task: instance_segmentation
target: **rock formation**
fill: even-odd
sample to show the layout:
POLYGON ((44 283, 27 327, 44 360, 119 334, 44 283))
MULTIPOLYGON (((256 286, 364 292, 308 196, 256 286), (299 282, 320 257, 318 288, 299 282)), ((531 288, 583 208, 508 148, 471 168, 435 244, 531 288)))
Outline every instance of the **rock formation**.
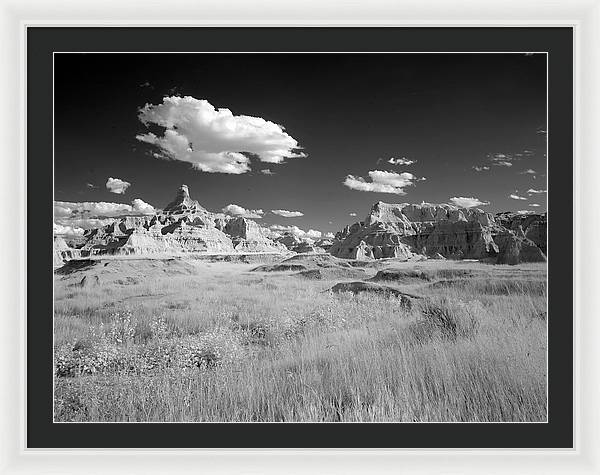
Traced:
POLYGON ((285 254, 291 251, 300 254, 315 255, 327 253, 338 258, 360 260, 391 258, 413 260, 429 258, 438 259, 475 259, 496 258, 498 263, 515 264, 521 262, 537 262, 546 260, 546 214, 501 213, 495 216, 476 208, 465 209, 446 204, 392 204, 377 202, 363 221, 347 226, 336 234, 334 240, 322 239, 317 241, 290 233, 276 234, 250 219, 209 212, 191 197, 187 185, 182 185, 177 192, 175 199, 162 210, 152 215, 134 215, 117 217, 106 226, 86 231, 84 235, 67 242, 60 236, 54 238, 53 266, 60 266, 66 261, 104 255, 135 255, 196 253, 214 255, 267 254, 285 254))
POLYGON ((497 257, 499 263, 537 262, 546 260, 546 218, 542 215, 507 213, 496 216, 476 208, 465 209, 446 204, 390 204, 378 202, 372 208, 365 220, 346 227, 336 234, 334 243, 328 251, 334 256, 353 259, 375 259, 393 257, 408 259, 416 255, 428 256, 432 258, 465 259, 479 259, 497 257))
POLYGON ((56 237, 54 244, 54 266, 60 266, 65 261, 104 255, 136 255, 193 253, 214 254, 269 253, 285 254, 289 251, 284 245, 270 239, 266 230, 253 221, 245 218, 232 218, 223 214, 211 213, 190 197, 187 185, 182 185, 178 191, 174 200, 161 211, 149 216, 129 216, 117 218, 111 223, 105 226, 85 232, 83 238, 76 248, 70 248, 61 237, 56 237))
POLYGON ((189 194, 189 190, 187 185, 181 185, 174 200, 165 207, 163 211, 164 214, 173 215, 200 213, 207 213, 207 210, 200 205, 198 201, 192 200, 189 194))
POLYGON ((267 237, 266 233, 256 222, 246 218, 238 217, 228 221, 224 229, 225 233, 230 236, 235 250, 241 252, 279 252, 283 253, 287 251, 287 247, 280 243, 275 242, 267 237))

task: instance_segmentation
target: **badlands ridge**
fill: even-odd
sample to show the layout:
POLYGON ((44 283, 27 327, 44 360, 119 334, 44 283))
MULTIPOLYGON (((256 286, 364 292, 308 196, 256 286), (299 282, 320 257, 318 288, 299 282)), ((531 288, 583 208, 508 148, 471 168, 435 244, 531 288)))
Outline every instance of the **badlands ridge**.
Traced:
POLYGON ((360 260, 388 258, 407 259, 478 259, 504 264, 517 264, 521 262, 541 262, 546 260, 546 214, 501 213, 493 215, 477 208, 461 208, 446 204, 392 204, 376 202, 364 220, 345 227, 331 239, 314 240, 306 237, 301 238, 291 233, 277 233, 250 219, 209 212, 190 196, 187 185, 182 185, 173 201, 161 211, 149 216, 124 216, 103 227, 86 231, 82 238, 54 236, 54 267, 62 266, 65 261, 111 255, 178 255, 182 254, 240 256, 259 254, 285 255, 296 253, 329 253, 335 257, 360 260))

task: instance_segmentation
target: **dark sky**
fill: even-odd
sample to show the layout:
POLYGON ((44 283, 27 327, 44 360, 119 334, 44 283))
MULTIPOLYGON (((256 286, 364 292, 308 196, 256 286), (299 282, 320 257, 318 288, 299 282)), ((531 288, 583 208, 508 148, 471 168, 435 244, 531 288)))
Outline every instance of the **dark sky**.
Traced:
POLYGON ((61 201, 102 201, 126 203, 137 197, 161 209, 170 201, 181 183, 189 185, 192 197, 212 212, 232 203, 251 209, 284 209, 304 212, 304 217, 286 219, 266 212, 263 224, 295 225, 330 232, 364 217, 374 202, 447 203, 453 197, 474 197, 491 204, 482 208, 491 212, 525 210, 546 211, 546 194, 528 194, 527 189, 546 190, 546 55, 515 54, 59 54, 55 55, 55 199, 61 201), (193 169, 189 162, 153 158, 156 148, 135 138, 149 130, 138 118, 138 110, 147 103, 160 104, 165 96, 178 95, 205 99, 217 108, 229 108, 233 114, 259 117, 283 126, 308 156, 270 165, 252 157, 250 172, 242 174, 208 173, 193 169), (343 186, 347 174, 368 179, 368 171, 412 172, 413 176, 427 178, 403 189, 406 195, 359 191, 343 186), (124 195, 109 192, 104 186, 109 176, 132 183, 124 195), (389 157, 417 160, 410 166, 388 164, 389 157), (506 160, 490 160, 491 154, 506 155, 506 160), (487 166, 491 169, 477 172, 473 166, 487 166), (268 167, 275 175, 259 173, 268 167), (510 199, 511 193, 527 200, 510 199), (508 161, 513 166, 500 166, 501 161, 508 161), (537 173, 522 174, 529 168, 537 173))

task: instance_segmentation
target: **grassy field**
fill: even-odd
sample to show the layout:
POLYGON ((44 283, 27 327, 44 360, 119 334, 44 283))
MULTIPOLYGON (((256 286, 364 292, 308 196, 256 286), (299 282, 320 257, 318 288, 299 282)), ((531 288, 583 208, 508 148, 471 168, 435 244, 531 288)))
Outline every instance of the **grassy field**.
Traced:
POLYGON ((331 293, 328 289, 343 279, 343 268, 334 279, 311 279, 289 272, 252 272, 256 265, 188 260, 104 260, 91 267, 55 277, 55 421, 546 421, 546 265, 496 266, 473 262, 429 261, 410 263, 377 263, 378 268, 364 267, 366 280, 386 266, 406 272, 401 279, 379 282, 422 297, 407 308, 398 298, 372 294, 331 293))

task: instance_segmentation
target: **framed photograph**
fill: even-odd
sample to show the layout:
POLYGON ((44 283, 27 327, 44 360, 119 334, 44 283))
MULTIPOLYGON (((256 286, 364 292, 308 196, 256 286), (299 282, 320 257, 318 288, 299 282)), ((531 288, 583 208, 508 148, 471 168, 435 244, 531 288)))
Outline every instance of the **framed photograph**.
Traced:
MULTIPOLYGON (((144 472, 193 471, 201 463, 208 473, 386 473, 402 466, 407 473, 480 473, 492 466, 497 473, 599 473, 592 433, 599 420, 589 404, 598 395, 597 376, 586 366, 598 356, 591 338, 599 332, 580 296, 588 284, 577 254, 593 231, 582 233, 583 169, 581 146, 597 151, 597 139, 585 135, 596 117, 598 51, 582 40, 592 28, 583 20, 599 13, 574 9, 581 21, 557 17, 542 24, 466 20, 462 23, 354 21, 338 24, 327 10, 313 21, 295 22, 295 15, 239 23, 216 9, 199 23, 112 23, 36 21, 24 11, 12 35, 20 34, 20 118, 14 139, 21 158, 6 165, 17 179, 7 186, 19 197, 22 246, 13 250, 23 279, 11 282, 16 309, 9 323, 21 335, 6 346, 20 362, 21 393, 9 394, 8 469, 40 473, 54 463, 67 473, 80 473, 96 453, 102 473, 127 471, 137 454, 144 472)), ((374 10, 398 18, 406 9, 374 4, 374 10)))

